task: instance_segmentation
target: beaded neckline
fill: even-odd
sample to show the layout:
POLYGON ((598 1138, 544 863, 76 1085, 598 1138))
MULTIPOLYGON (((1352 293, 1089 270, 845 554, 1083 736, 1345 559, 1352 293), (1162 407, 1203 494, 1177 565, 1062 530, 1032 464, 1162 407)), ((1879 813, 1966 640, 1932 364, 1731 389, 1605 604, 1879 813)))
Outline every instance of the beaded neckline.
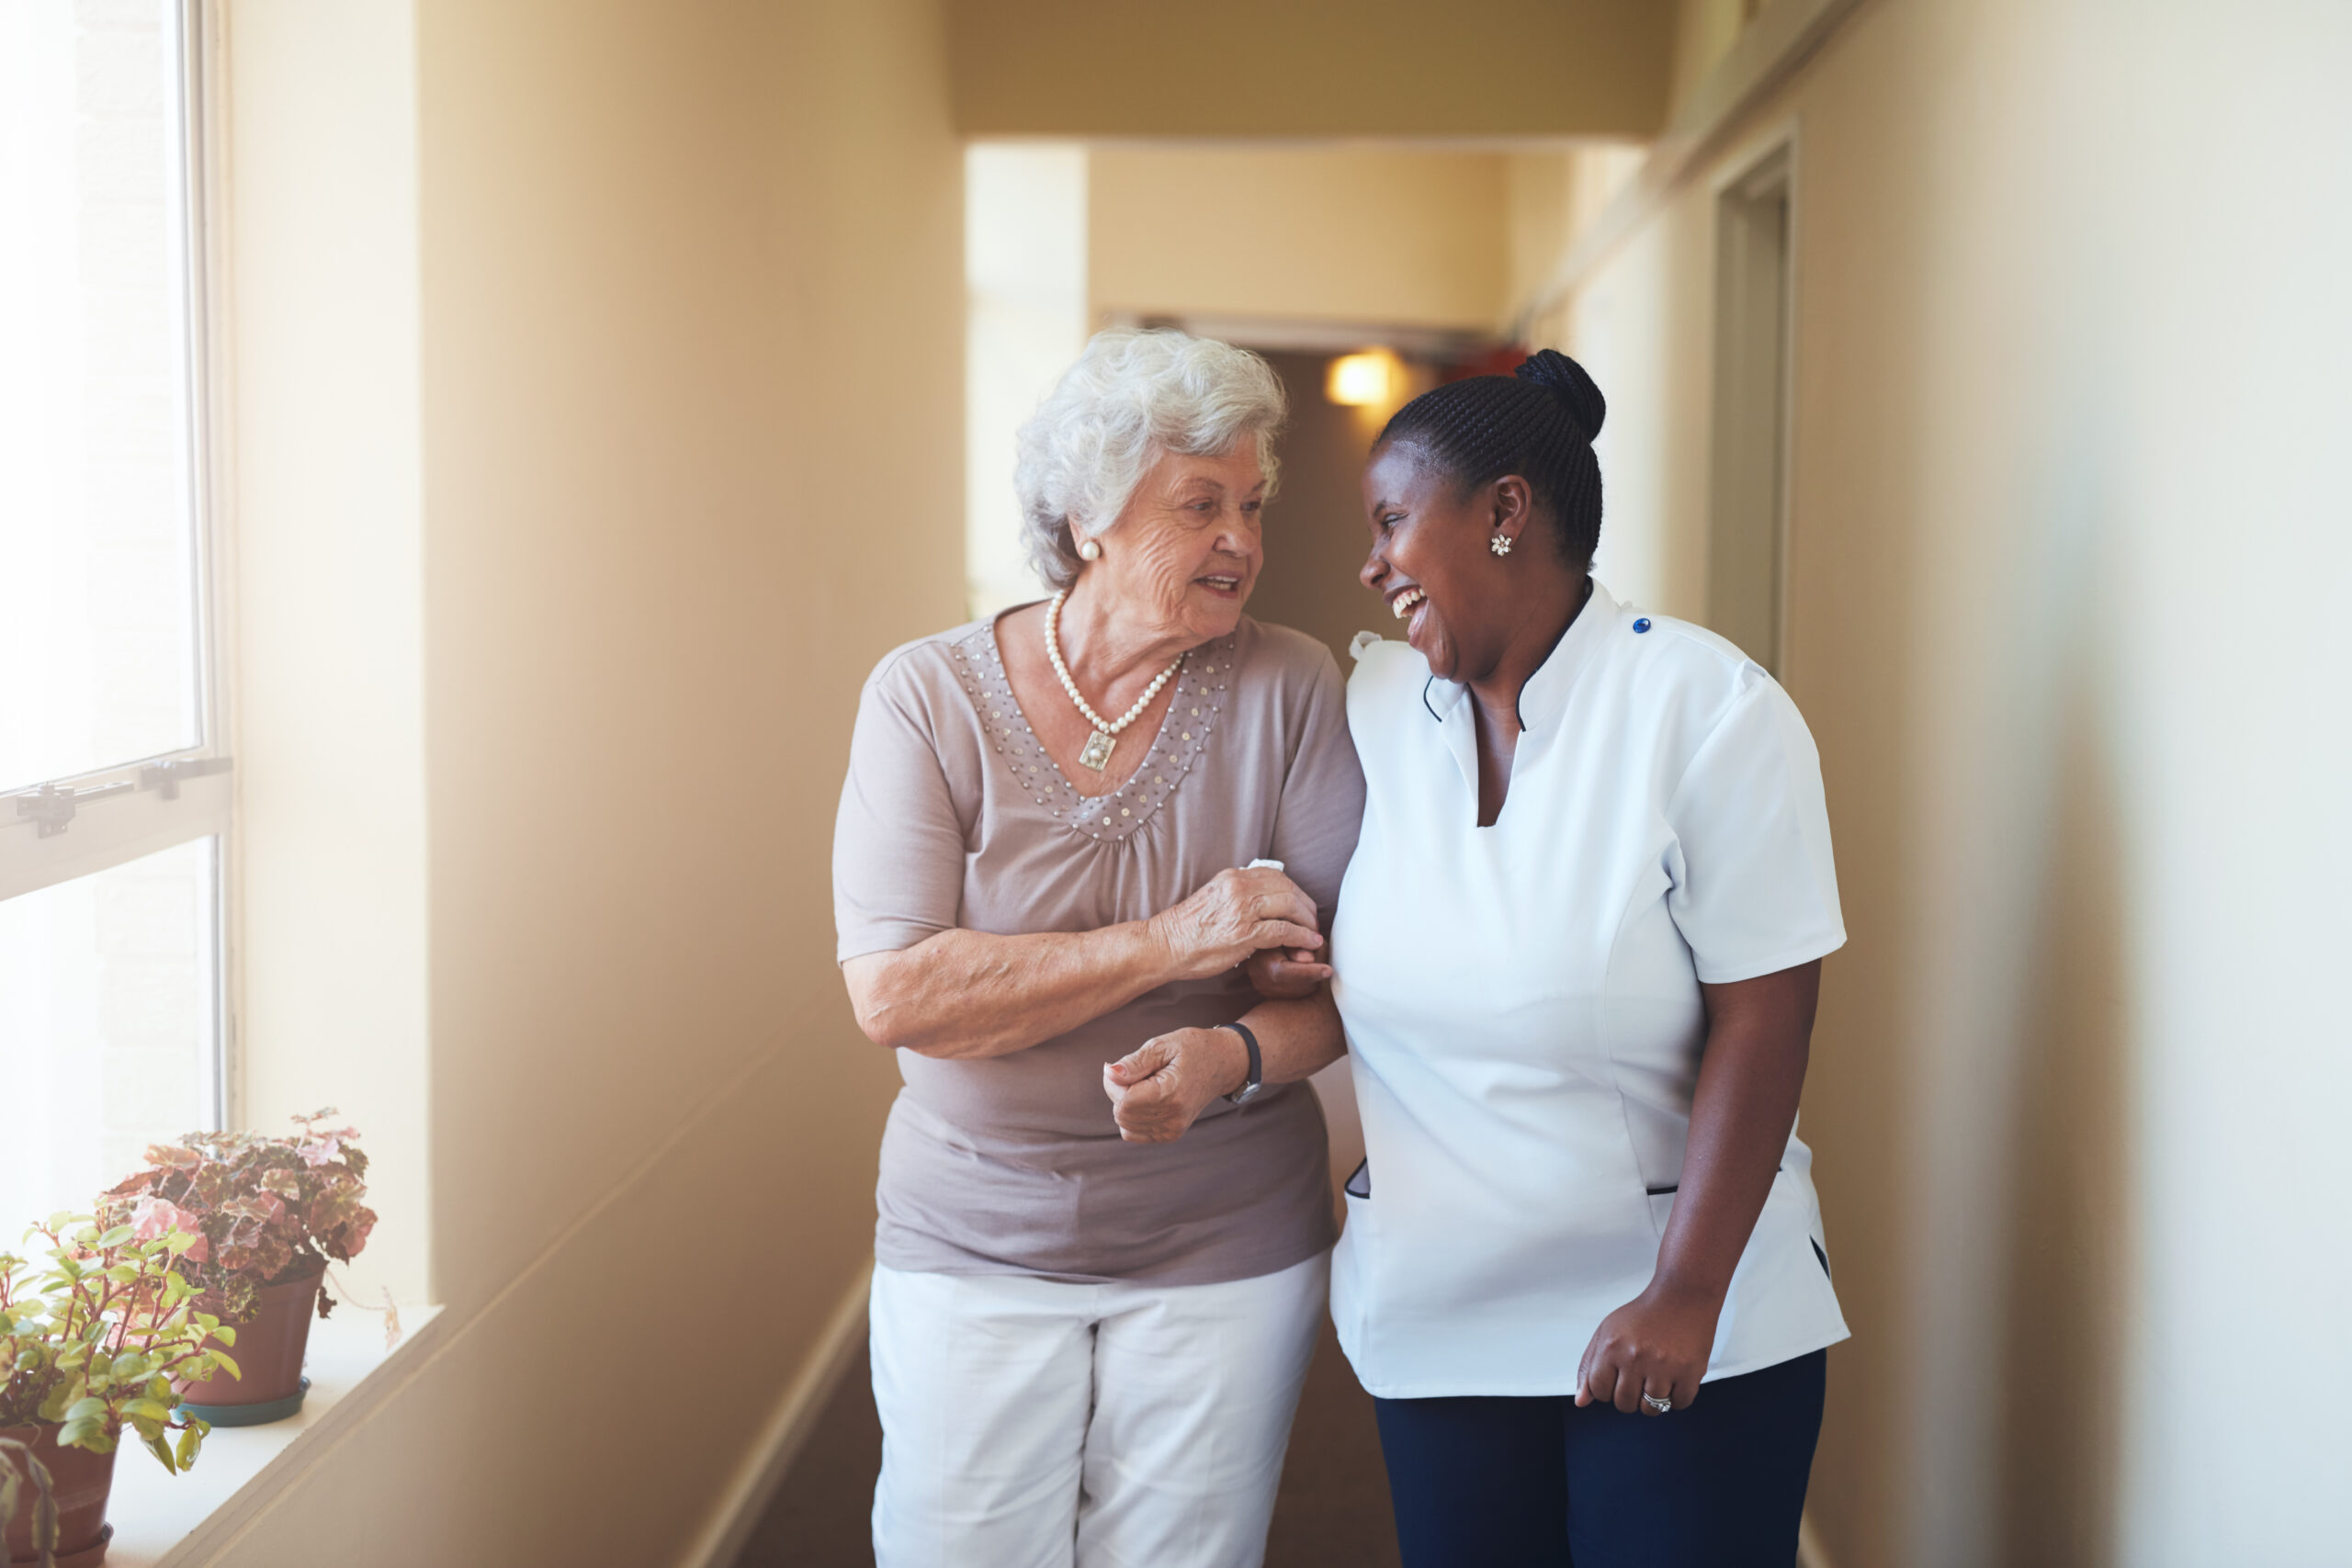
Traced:
POLYGON ((1230 635, 1202 646, 1176 679, 1172 701, 1137 772, 1114 792, 1095 797, 1081 795, 1045 750, 1011 690, 990 620, 948 646, 953 666, 981 722, 992 751, 1001 760, 1017 798, 1082 837, 1102 842, 1125 840, 1154 818, 1202 755, 1222 709, 1231 669, 1236 637, 1230 635))

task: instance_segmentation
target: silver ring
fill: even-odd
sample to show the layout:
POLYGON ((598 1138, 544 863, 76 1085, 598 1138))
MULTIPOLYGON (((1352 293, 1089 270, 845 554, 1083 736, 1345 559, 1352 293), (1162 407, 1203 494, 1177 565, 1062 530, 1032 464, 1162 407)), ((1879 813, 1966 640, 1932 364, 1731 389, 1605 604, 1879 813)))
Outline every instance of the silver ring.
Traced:
POLYGON ((1674 1407, 1671 1398, 1662 1398, 1644 1393, 1641 1396, 1643 1402, 1654 1414, 1662 1415, 1670 1413, 1674 1407))

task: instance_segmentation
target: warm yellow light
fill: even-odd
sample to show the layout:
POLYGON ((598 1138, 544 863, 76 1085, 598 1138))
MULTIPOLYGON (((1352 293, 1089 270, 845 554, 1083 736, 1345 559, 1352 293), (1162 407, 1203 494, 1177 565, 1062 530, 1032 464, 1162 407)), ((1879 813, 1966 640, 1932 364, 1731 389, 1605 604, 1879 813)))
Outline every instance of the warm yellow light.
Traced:
POLYGON ((1402 367, 1395 355, 1385 348, 1334 358, 1329 368, 1326 393, 1330 401, 1340 406, 1378 407, 1393 401, 1401 378, 1402 367))

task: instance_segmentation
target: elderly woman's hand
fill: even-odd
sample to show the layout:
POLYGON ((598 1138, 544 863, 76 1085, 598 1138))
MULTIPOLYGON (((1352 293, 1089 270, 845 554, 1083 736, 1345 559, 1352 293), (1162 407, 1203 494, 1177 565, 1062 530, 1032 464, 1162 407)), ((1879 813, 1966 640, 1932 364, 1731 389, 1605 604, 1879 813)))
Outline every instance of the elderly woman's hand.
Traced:
POLYGON ((1157 1036, 1103 1070, 1103 1084, 1123 1139, 1134 1143, 1168 1143, 1179 1139, 1214 1099, 1239 1089, 1248 1078, 1248 1051, 1238 1034, 1223 1028, 1193 1028, 1157 1036))
POLYGON ((1181 979, 1207 978, 1240 964, 1259 951, 1272 949, 1315 950, 1323 947, 1313 900, 1281 871, 1269 868, 1223 870, 1188 898, 1152 918, 1149 927, 1167 947, 1181 979))

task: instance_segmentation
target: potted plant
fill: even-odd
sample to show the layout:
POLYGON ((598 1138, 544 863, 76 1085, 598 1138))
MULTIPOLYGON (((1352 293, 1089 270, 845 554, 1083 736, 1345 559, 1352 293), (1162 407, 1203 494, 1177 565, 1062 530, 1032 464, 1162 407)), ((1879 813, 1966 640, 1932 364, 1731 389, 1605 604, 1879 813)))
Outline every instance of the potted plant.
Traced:
POLYGON ((175 1263, 201 1238, 182 1229, 142 1239, 129 1224, 102 1230, 91 1217, 62 1213, 27 1234, 47 1239, 47 1268, 10 1254, 0 1257, 0 1563, 37 1562, 45 1568, 88 1568, 103 1561, 109 1531, 105 1520, 117 1449, 126 1431, 137 1437, 170 1472, 185 1470, 196 1459, 207 1425, 183 1409, 175 1385, 183 1379, 235 1376, 239 1368, 226 1351, 235 1332, 202 1308, 175 1263))
POLYGON ((243 1378, 188 1379, 180 1391, 188 1406, 215 1427, 253 1425, 286 1418, 300 1409, 308 1385, 301 1374, 312 1310, 325 1317, 336 1303, 322 1284, 329 1259, 347 1262, 361 1251, 377 1217, 362 1201, 368 1160, 351 1127, 321 1125, 338 1113, 331 1108, 294 1119, 300 1131, 287 1137, 242 1133, 192 1134, 176 1144, 150 1145, 145 1167, 101 1199, 101 1217, 146 1237, 184 1230, 200 1239, 176 1257, 174 1267, 199 1293, 203 1308, 238 1328, 243 1378))

